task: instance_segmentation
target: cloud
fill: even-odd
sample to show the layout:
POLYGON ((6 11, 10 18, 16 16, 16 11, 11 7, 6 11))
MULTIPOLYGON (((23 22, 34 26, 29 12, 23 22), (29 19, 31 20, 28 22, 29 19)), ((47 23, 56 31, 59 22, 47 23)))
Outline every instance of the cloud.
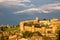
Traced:
POLYGON ((0 2, 4 2, 6 0, 0 0, 0 2))
POLYGON ((14 12, 16 13, 20 13, 27 12, 38 11, 40 10, 36 8, 32 8, 30 9, 25 10, 21 11, 14 12))
POLYGON ((32 2, 29 0, 20 0, 20 2, 32 2))
POLYGON ((0 5, 6 6, 7 7, 18 6, 29 7, 30 7, 34 4, 30 4, 29 6, 24 3, 25 2, 32 2, 29 0, 0 0, 0 5), (22 4, 22 2, 23 2, 23 3, 22 4))
POLYGON ((22 2, 32 2, 29 0, 0 0, 0 2, 4 2, 11 1, 22 2))
POLYGON ((55 4, 50 4, 44 5, 40 7, 36 8, 32 8, 20 11, 14 12, 15 14, 28 12, 35 12, 36 11, 40 13, 48 13, 60 10, 60 3, 53 3, 55 4))
POLYGON ((43 10, 39 8, 31 8, 26 10, 14 12, 14 14, 22 13, 29 12, 27 13, 33 12, 37 12, 42 13, 40 12, 47 13, 49 12, 44 10, 43 10))

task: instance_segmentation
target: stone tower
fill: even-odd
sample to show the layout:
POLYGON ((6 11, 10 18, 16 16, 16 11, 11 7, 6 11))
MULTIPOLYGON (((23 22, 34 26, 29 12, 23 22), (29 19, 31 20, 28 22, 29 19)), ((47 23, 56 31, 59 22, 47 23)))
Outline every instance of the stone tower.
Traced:
POLYGON ((37 16, 36 19, 35 18, 34 23, 38 23, 38 19, 39 20, 37 16))
POLYGON ((24 22, 20 22, 20 30, 21 32, 24 31, 24 22))
POLYGON ((38 20, 38 17, 36 17, 36 20, 38 20))

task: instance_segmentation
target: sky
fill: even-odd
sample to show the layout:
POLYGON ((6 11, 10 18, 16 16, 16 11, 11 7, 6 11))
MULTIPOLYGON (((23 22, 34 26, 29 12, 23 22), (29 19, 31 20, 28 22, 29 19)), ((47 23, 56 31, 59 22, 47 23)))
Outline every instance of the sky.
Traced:
MULTIPOLYGON (((20 22, 20 19, 21 19, 21 15, 20 14, 26 15, 26 13, 30 15, 33 15, 34 12, 37 12, 41 14, 45 14, 46 15, 46 14, 49 14, 55 12, 55 14, 54 14, 56 16, 56 14, 59 14, 57 16, 59 16, 60 17, 60 13, 57 13, 57 11, 60 11, 60 0, 0 0, 0 22, 1 22, 0 24, 2 23, 2 24, 5 23, 6 25, 7 23, 11 23, 12 21, 14 23, 16 22, 16 19, 18 21, 17 19, 19 19, 20 22), (18 16, 19 14, 20 16, 18 16), (19 18, 20 18, 20 19, 19 18), (15 21, 14 20, 15 20, 15 21), (13 21, 14 21, 14 22, 13 21)), ((52 16, 52 17, 54 17, 52 16)), ((35 14, 34 14, 35 15, 35 14)), ((18 22, 17 23, 18 23, 18 22)))
POLYGON ((11 11, 14 14, 25 12, 28 11, 28 12, 31 12, 31 11, 38 11, 39 12, 49 13, 49 12, 57 11, 57 10, 60 10, 60 0, 0 0, 0 10, 2 10, 2 12, 0 12, 1 13, 6 9, 8 9, 6 10, 7 13, 7 10, 11 11), (6 8, 4 9, 4 8, 6 8), (12 10, 12 11, 11 10, 12 10))

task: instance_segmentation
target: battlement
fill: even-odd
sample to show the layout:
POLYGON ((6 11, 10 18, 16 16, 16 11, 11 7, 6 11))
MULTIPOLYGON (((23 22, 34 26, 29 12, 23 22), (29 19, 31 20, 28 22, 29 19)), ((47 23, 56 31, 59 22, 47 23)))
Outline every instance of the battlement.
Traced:
POLYGON ((52 35, 56 34, 57 26, 60 25, 60 21, 57 19, 45 20, 40 20, 37 18, 34 20, 29 20, 21 22, 20 23, 20 30, 23 31, 28 31, 33 32, 37 32, 37 31, 41 33, 42 35, 44 34, 48 35, 46 34, 54 34, 52 35))

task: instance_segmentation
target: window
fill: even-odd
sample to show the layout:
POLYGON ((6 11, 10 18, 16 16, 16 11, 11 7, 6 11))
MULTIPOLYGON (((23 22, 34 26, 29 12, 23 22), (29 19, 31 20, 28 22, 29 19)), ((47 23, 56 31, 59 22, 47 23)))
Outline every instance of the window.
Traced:
POLYGON ((49 34, 51 34, 51 31, 46 32, 49 34))

